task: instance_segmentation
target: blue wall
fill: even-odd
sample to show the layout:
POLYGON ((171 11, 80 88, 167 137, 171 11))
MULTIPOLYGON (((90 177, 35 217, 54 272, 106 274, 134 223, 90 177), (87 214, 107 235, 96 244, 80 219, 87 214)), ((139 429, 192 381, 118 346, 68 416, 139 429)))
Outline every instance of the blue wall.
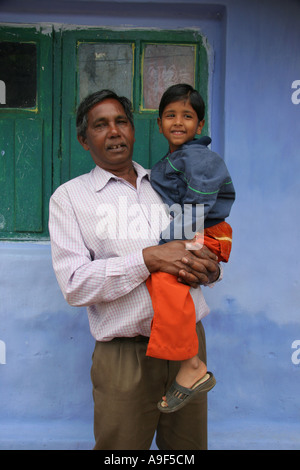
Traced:
POLYGON ((257 438, 253 434, 254 446, 300 447, 300 402, 299 398, 300 366, 292 362, 292 343, 300 338, 299 305, 300 296, 299 281, 299 256, 298 252, 300 183, 299 179, 300 161, 300 106, 292 103, 292 82, 300 76, 300 58, 297 52, 300 36, 300 2, 276 2, 261 1, 228 3, 225 96, 225 157, 235 182, 238 198, 233 210, 231 221, 234 228, 234 246, 230 264, 226 266, 224 283, 218 287, 218 293, 210 292, 208 298, 213 311, 206 323, 210 355, 210 363, 222 384, 210 395, 211 419, 215 422, 214 429, 218 429, 219 416, 233 421, 238 431, 236 446, 249 444, 246 423, 259 423, 257 438), (269 429, 277 429, 273 441, 269 429))
MULTIPOLYGON (((130 4, 119 2, 116 9, 100 1, 76 3, 77 15, 70 13, 69 1, 40 6, 36 14, 34 1, 27 1, 27 13, 19 13, 12 0, 0 8, 0 21, 30 23, 42 21, 116 26, 127 25, 163 28, 197 27, 207 36, 210 47, 211 87, 210 101, 213 148, 223 154, 235 182, 237 197, 230 221, 234 230, 234 244, 230 263, 225 267, 224 280, 214 289, 205 288, 205 294, 212 311, 204 322, 206 328, 209 366, 215 373, 218 384, 209 396, 209 445, 211 449, 267 448, 272 449, 300 449, 300 348, 295 341, 300 340, 299 305, 300 301, 298 240, 299 236, 300 104, 292 103, 292 83, 300 78, 300 3, 295 0, 256 0, 248 1, 222 0, 216 8, 212 2, 134 2, 130 4), (84 12, 83 5, 94 5, 92 15, 84 12)), ((6 344, 6 362, 0 346, 0 448, 91 448, 93 441, 92 395, 89 374, 93 344, 84 309, 69 308, 62 297, 52 271, 50 244, 13 243, 1 242, 0 247, 0 267, 2 273, 0 287, 0 340, 6 344)))

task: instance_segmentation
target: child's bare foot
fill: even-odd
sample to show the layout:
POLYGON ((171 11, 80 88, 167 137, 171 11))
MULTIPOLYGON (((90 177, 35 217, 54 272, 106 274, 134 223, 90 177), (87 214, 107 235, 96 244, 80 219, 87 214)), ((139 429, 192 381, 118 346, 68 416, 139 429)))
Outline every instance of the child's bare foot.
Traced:
MULTIPOLYGON (((176 381, 180 386, 191 389, 197 382, 205 376, 207 372, 207 368, 205 364, 200 360, 198 356, 192 358, 181 362, 181 366, 178 373, 176 377, 176 381)), ((165 395, 162 399, 161 406, 164 407, 169 407, 165 395)))
POLYGON ((176 378, 177 383, 182 386, 187 388, 191 388, 198 380, 205 376, 207 369, 205 363, 200 360, 198 356, 195 356, 192 358, 181 362, 181 366, 177 375, 176 378))

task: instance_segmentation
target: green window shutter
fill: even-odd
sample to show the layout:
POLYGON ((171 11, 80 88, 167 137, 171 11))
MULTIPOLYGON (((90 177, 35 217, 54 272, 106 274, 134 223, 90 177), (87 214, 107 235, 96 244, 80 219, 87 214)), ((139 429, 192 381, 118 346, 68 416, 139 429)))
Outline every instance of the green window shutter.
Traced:
POLYGON ((42 26, 23 26, 0 26, 0 79, 6 84, 6 95, 0 106, 0 239, 42 239, 48 237, 48 203, 52 188, 52 31, 52 27, 42 26))

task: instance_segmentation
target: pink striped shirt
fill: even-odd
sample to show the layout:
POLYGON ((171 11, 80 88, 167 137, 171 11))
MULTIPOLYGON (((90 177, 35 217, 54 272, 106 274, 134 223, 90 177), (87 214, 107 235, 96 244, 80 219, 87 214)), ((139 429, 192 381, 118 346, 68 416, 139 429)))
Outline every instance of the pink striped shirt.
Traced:
MULTIPOLYGON (((150 274, 143 260, 142 249, 158 244, 160 233, 167 217, 160 197, 153 189, 149 181, 149 171, 134 162, 137 175, 137 189, 124 180, 96 166, 91 172, 71 180, 59 187, 51 197, 49 224, 54 271, 63 294, 68 303, 73 306, 87 306, 91 334, 99 341, 108 341, 116 337, 131 337, 139 335, 149 336, 153 312, 151 300, 145 282, 150 274)), ((210 312, 200 287, 196 289, 190 288, 195 305, 197 322, 210 312)))

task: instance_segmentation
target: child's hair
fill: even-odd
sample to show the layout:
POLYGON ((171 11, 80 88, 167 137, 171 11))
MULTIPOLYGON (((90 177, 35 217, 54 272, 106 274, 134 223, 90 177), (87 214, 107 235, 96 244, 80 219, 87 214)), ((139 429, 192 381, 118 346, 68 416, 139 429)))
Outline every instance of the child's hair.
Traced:
POLYGON ((205 104, 199 92, 190 85, 186 84, 177 84, 171 86, 166 90, 162 96, 159 107, 159 117, 161 118, 164 110, 166 106, 173 102, 178 101, 185 100, 189 100, 192 107, 196 112, 200 122, 204 119, 205 111, 205 104))

